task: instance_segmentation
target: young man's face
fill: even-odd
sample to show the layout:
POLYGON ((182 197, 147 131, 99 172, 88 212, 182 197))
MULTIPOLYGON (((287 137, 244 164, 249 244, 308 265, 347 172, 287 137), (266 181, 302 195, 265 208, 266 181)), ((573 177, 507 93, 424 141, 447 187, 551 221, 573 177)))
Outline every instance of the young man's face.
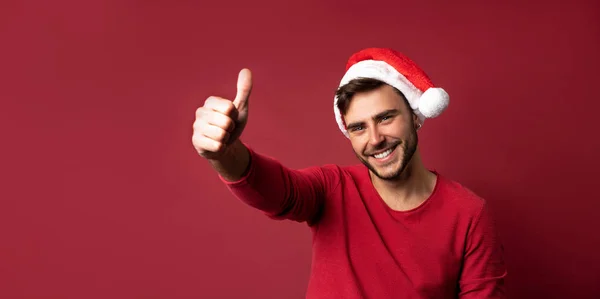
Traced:
POLYGON ((402 172, 410 161, 417 147, 418 139, 415 124, 418 120, 403 98, 390 85, 384 85, 374 90, 355 94, 351 100, 344 118, 354 152, 361 162, 366 166, 377 176, 382 179, 389 180, 397 178, 402 172))

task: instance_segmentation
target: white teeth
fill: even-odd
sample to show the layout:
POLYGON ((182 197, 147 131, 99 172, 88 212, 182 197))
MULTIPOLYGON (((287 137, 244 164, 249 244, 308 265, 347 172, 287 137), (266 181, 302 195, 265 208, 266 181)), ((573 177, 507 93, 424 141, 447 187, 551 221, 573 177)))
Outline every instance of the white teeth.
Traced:
POLYGON ((393 150, 394 149, 390 149, 386 150, 386 151, 379 154, 374 155, 375 158, 380 159, 384 158, 391 154, 391 153, 393 150))

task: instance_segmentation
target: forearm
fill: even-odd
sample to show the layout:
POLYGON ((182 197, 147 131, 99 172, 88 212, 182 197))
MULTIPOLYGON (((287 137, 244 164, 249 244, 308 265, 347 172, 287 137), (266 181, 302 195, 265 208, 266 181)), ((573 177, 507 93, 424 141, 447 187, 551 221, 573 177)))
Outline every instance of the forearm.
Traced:
POLYGON ((222 175, 222 179, 237 198, 249 205, 263 211, 272 218, 285 218, 300 221, 312 221, 319 211, 326 191, 325 180, 322 169, 318 167, 314 167, 302 170, 293 170, 286 167, 275 159, 256 153, 242 144, 241 147, 236 146, 236 154, 232 154, 231 159, 214 165, 220 169, 220 173, 227 174, 228 178, 222 175), (244 162, 233 163, 227 166, 228 161, 235 161, 235 159, 244 162))
POLYGON ((242 178, 249 167, 250 161, 250 155, 247 147, 238 139, 228 147, 226 152, 220 159, 210 159, 209 161, 211 165, 224 180, 231 182, 236 181, 242 178))

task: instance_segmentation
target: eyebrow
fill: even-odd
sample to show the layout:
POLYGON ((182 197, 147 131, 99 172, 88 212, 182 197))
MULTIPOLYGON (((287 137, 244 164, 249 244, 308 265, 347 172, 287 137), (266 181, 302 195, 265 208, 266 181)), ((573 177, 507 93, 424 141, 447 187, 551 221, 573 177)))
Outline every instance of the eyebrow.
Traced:
MULTIPOLYGON (((391 115, 395 115, 400 114, 400 111, 397 109, 389 109, 379 113, 372 117, 373 120, 376 120, 381 118, 385 116, 391 115)), ((354 128, 365 124, 364 123, 363 121, 357 121, 359 122, 354 122, 347 125, 346 128, 349 129, 354 128)))

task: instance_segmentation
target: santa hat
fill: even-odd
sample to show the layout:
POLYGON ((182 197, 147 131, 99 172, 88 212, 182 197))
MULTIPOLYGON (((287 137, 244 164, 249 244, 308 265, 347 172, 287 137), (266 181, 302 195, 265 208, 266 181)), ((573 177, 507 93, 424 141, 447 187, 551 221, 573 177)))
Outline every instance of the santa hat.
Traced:
MULTIPOLYGON (((346 66, 346 72, 338 86, 341 87, 353 79, 364 78, 368 78, 377 79, 390 85, 396 88, 402 92, 406 98, 410 106, 418 117, 422 126, 426 118, 433 118, 439 116, 447 107, 449 103, 449 95, 441 88, 435 87, 428 76, 411 60, 403 54, 391 49, 381 48, 367 48, 352 55, 349 59, 346 66)), ((344 136, 349 137, 348 133, 337 105, 337 95, 334 99, 334 111, 337 123, 344 136)))

